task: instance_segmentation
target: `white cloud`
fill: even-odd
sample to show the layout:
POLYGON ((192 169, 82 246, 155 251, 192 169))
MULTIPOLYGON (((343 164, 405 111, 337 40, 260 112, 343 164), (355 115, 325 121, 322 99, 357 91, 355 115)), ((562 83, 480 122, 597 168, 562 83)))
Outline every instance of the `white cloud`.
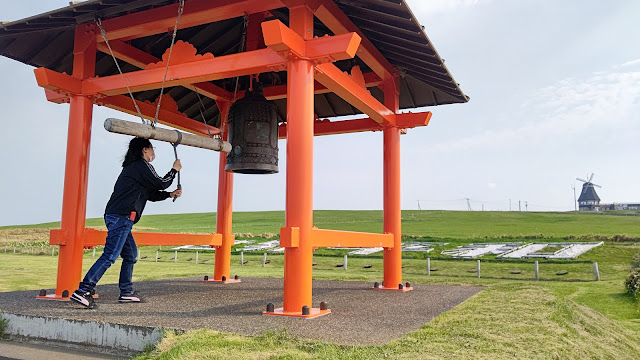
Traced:
POLYGON ((497 187, 497 184, 493 182, 490 182, 487 184, 489 188, 493 188, 492 189, 497 187))
POLYGON ((625 67, 640 66, 640 59, 636 59, 636 60, 626 62, 620 65, 620 67, 625 67))
POLYGON ((515 144, 519 145, 546 140, 555 135, 568 136, 587 131, 598 131, 605 126, 622 127, 636 121, 640 108, 640 72, 608 72, 591 74, 588 78, 567 78, 537 91, 526 101, 522 104, 520 111, 511 115, 513 127, 499 130, 489 129, 452 142, 436 144, 435 149, 439 151, 452 151, 491 147, 498 148, 515 144))

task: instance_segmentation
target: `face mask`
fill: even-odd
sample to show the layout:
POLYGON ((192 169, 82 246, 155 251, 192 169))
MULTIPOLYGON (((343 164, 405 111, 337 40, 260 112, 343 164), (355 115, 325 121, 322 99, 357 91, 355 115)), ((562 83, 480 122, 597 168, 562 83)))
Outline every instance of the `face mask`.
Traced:
POLYGON ((150 157, 149 163, 150 162, 154 161, 155 157, 155 154, 152 154, 150 157))

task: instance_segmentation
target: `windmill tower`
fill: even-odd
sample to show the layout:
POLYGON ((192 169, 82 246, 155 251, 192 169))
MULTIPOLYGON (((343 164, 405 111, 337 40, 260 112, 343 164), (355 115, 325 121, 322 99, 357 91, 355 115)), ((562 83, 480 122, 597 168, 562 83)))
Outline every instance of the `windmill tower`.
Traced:
POLYGON ((586 180, 579 178, 575 178, 578 180, 584 182, 581 193, 578 199, 579 210, 583 211, 584 210, 589 211, 598 210, 600 199, 596 192, 594 187, 602 188, 601 186, 593 183, 592 180, 594 176, 593 172, 590 177, 586 180))

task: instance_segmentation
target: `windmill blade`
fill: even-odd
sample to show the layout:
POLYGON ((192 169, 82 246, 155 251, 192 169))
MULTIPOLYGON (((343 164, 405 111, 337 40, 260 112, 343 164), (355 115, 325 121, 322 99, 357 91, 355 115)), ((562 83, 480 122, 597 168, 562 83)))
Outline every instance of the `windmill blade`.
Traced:
POLYGON ((593 186, 600 188, 602 188, 602 186, 595 184, 592 183, 593 186))
POLYGON ((586 183, 587 182, 589 181, 579 178, 577 178, 575 179, 586 183))
POLYGON ((589 178, 589 182, 591 182, 595 174, 593 172, 589 178))

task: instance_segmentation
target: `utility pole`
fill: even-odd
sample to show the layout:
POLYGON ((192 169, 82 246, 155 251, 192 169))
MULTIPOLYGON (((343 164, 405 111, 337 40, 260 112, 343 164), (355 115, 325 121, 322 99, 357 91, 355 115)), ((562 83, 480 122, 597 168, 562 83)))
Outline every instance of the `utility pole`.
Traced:
POLYGON ((574 183, 572 185, 573 192, 574 198, 574 211, 578 212, 577 211, 577 202, 576 197, 575 184, 575 180, 574 183))
POLYGON ((421 209, 420 204, 420 200, 417 200, 418 209, 420 212, 421 209))
POLYGON ((470 204, 470 199, 468 198, 464 198, 466 199, 468 211, 472 211, 471 205, 470 204))
POLYGON ((528 201, 525 201, 525 212, 528 212, 528 201))
POLYGON ((511 213, 512 209, 511 202, 511 198, 509 198, 509 210, 511 213))
POLYGON ((519 212, 521 212, 521 202, 519 199, 518 204, 519 208, 519 212))
POLYGON ((484 211, 484 204, 482 204, 482 211, 484 211))

